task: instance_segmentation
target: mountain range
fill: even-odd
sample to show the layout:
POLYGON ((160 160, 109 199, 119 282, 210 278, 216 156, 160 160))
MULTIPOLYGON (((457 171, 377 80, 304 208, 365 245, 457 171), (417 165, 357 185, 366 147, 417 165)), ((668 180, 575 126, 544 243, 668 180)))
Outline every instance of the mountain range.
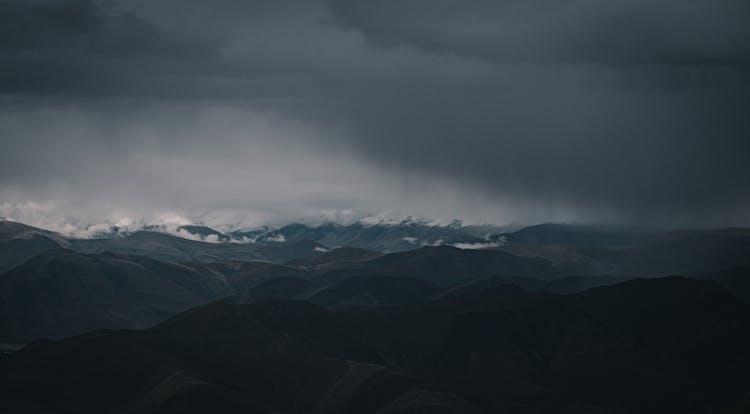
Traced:
POLYGON ((750 395, 750 230, 740 228, 674 231, 587 225, 544 224, 506 232, 497 227, 437 226, 424 222, 309 226, 294 224, 271 230, 225 234, 204 226, 184 226, 181 230, 197 237, 178 237, 155 228, 91 239, 75 239, 20 223, 0 219, 0 409, 4 412, 73 413, 270 412, 410 413, 414 412, 499 413, 746 412, 750 395))

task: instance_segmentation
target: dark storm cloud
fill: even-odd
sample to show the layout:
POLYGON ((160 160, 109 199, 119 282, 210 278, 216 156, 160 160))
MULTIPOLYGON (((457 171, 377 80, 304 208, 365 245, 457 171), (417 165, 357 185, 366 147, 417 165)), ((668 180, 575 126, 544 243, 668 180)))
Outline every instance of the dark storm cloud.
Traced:
POLYGON ((105 54, 133 53, 138 54, 163 52, 169 50, 169 43, 159 35, 158 30, 133 14, 106 7, 91 0, 65 1, 55 0, 9 0, 0 4, 2 15, 2 37, 1 44, 6 50, 31 51, 42 52, 52 50, 66 51, 77 50, 105 54))
MULTIPOLYGON (((202 61, 212 58, 212 50, 203 42, 198 39, 164 31, 131 12, 118 8, 114 3, 91 0, 7 0, 0 3, 0 86, 4 92, 52 94, 64 94, 73 96, 142 94, 147 89, 158 85, 158 78, 168 83, 186 72, 194 74, 203 69, 202 61)), ((155 88, 157 94, 165 88, 155 88)))
POLYGON ((750 22, 750 3, 743 0, 631 0, 570 0, 566 1, 482 0, 468 2, 455 0, 424 0, 408 1, 388 0, 376 2, 337 0, 328 0, 341 23, 364 33, 373 43, 387 45, 412 44, 427 50, 501 61, 561 62, 592 62, 612 64, 711 64, 746 65, 750 62, 750 39, 747 35, 747 27, 750 22))
POLYGON ((32 107, 24 116, 5 116, 5 123, 0 188, 25 188, 37 198, 44 197, 45 174, 70 182, 89 182, 86 191, 63 185, 57 187, 108 197, 113 182, 138 187, 144 171, 182 189, 178 196, 157 191, 138 194, 140 207, 179 199, 179 205, 207 209, 213 205, 237 209, 259 203, 254 194, 264 194, 263 210, 273 210, 272 203, 319 209, 404 208, 410 214, 437 214, 491 220, 605 219, 660 222, 680 225, 750 223, 750 121, 745 104, 750 96, 750 3, 741 0, 569 1, 270 1, 47 1, 0 1, 0 92, 5 93, 3 111, 32 107), (57 135, 70 136, 70 145, 54 144, 45 169, 32 173, 23 168, 57 135), (88 170, 112 166, 113 172, 89 179, 88 170), (131 172, 129 164, 149 160, 147 168, 131 172), (307 167, 324 161, 327 167, 307 175, 307 167), (202 111, 179 108, 213 107, 208 121, 202 111), (36 133, 33 141, 21 138, 28 129, 36 133), (235 179, 226 179, 226 167, 234 170, 235 179), (277 122, 256 121, 270 114, 277 122), (262 124, 262 140, 252 131, 262 124), (339 162, 325 154, 336 149, 339 162), (292 147, 304 149, 289 156, 292 147))

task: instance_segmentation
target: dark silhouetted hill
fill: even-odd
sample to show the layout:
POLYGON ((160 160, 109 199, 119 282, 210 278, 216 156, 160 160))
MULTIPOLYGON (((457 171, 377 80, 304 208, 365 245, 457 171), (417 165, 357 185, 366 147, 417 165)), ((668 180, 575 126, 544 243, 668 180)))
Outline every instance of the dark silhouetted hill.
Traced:
POLYGON ((182 265, 162 262, 144 257, 108 254, 86 255, 66 249, 54 249, 43 253, 27 261, 22 265, 0 276, 0 336, 10 342, 22 342, 39 338, 58 338, 102 328, 145 328, 187 309, 230 294, 233 290, 223 280, 182 265))
POLYGON ((136 412, 287 412, 365 413, 428 412, 556 413, 593 412, 603 413, 726 412, 743 406, 750 384, 750 307, 712 281, 673 277, 636 280, 592 289, 573 295, 530 293, 508 284, 490 288, 478 296, 396 305, 328 310, 303 301, 253 299, 249 304, 235 297, 185 312, 153 328, 142 331, 100 331, 59 341, 39 341, 0 359, 0 403, 5 412, 77 412, 81 413, 136 412))

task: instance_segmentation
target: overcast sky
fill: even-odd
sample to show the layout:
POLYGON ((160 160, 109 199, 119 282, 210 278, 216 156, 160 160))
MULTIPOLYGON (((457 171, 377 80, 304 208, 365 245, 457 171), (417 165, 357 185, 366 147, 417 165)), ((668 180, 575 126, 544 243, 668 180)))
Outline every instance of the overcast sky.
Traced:
POLYGON ((551 221, 598 221, 693 226, 750 225, 750 3, 746 0, 342 0, 258 1, 236 0, 0 0, 0 215, 39 224, 94 223, 125 218, 144 221, 201 219, 210 223, 274 224, 294 220, 353 220, 368 214, 413 215, 445 220, 455 217, 470 223, 527 224, 551 221))

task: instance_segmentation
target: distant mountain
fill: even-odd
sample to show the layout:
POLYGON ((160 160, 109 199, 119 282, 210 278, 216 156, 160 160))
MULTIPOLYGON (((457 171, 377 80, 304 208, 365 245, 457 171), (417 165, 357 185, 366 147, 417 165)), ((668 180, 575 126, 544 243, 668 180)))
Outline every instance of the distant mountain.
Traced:
POLYGON ((250 246, 235 244, 220 244, 208 243, 181 238, 158 232, 140 231, 124 237, 112 239, 85 239, 71 240, 71 248, 77 251, 89 254, 107 252, 129 255, 142 255, 165 261, 178 262, 192 261, 205 262, 228 260, 255 260, 265 258, 250 246))
POLYGON ((506 243, 496 249, 520 256, 546 259, 555 265, 560 272, 576 275, 627 275, 650 276, 689 275, 742 266, 750 266, 750 229, 685 230, 672 232, 633 230, 612 230, 605 227, 549 224, 524 228, 514 233, 504 235, 506 243))
POLYGON ((276 262, 283 262, 304 257, 313 257, 321 255, 330 249, 326 246, 310 239, 279 240, 269 240, 253 243, 246 240, 241 242, 206 226, 180 226, 175 234, 167 234, 159 227, 133 232, 121 231, 103 238, 87 239, 66 238, 58 234, 7 220, 0 220, 0 272, 18 265, 37 254, 53 248, 67 247, 86 254, 109 252, 120 254, 148 256, 162 261, 179 262, 192 261, 203 262, 265 260, 276 262))
POLYGON ((439 285, 449 285, 472 279, 490 276, 531 276, 539 278, 552 278, 557 272, 549 261, 541 259, 516 256, 505 252, 493 250, 468 250, 445 246, 426 247, 416 250, 390 254, 364 263, 363 268, 372 273, 385 273, 405 275, 412 275, 439 285))
POLYGON ((112 239, 79 239, 70 241, 71 248, 84 253, 90 253, 111 252, 121 254, 148 256, 160 260, 176 262, 194 261, 199 262, 239 261, 266 260, 276 262, 283 262, 297 258, 320 255, 327 251, 327 248, 319 243, 309 240, 297 240, 280 242, 258 243, 210 243, 182 238, 158 232, 140 231, 124 237, 112 239))
POLYGON ((494 276, 473 280, 467 283, 454 286, 439 293, 437 298, 465 298, 478 296, 487 289, 508 285, 517 287, 527 292, 549 293, 565 295, 581 292, 596 287, 610 285, 633 279, 633 276, 619 276, 600 275, 596 276, 563 276, 546 281, 526 276, 494 276))
POLYGON ((545 260, 557 268, 559 273, 580 275, 623 274, 646 275, 686 274, 750 265, 750 229, 663 231, 588 225, 547 224, 527 227, 512 233, 502 233, 500 228, 488 226, 463 226, 458 223, 442 226, 419 220, 407 220, 402 222, 369 224, 360 222, 349 225, 326 223, 319 226, 292 224, 276 229, 265 228, 250 232, 222 233, 205 226, 181 226, 178 231, 191 236, 186 238, 164 233, 162 228, 120 234, 116 237, 100 239, 67 239, 55 233, 4 220, 0 222, 0 271, 9 269, 34 255, 50 248, 69 247, 84 253, 110 252, 143 255, 164 261, 183 262, 189 261, 208 262, 264 260, 280 263, 297 260, 289 265, 322 269, 339 267, 343 264, 374 258, 378 252, 401 252, 433 246, 457 246, 465 250, 495 250, 527 258, 545 260))
POLYGON ((680 231, 654 236, 659 233, 590 225, 539 225, 500 235, 486 233, 480 238, 474 236, 497 228, 461 226, 458 222, 447 226, 437 226, 422 221, 413 220, 396 223, 356 224, 345 226, 330 223, 315 227, 296 224, 274 230, 264 229, 251 240, 247 237, 239 244, 236 234, 223 234, 204 226, 185 226, 180 229, 210 242, 187 239, 156 231, 141 231, 105 239, 67 239, 55 233, 8 221, 0 221, 0 270, 9 270, 39 253, 65 246, 85 254, 110 252, 121 255, 139 255, 166 262, 179 263, 224 277, 235 291, 247 290, 259 283, 281 276, 295 277, 311 281, 314 289, 327 288, 354 276, 391 276, 414 277, 447 288, 463 285, 490 286, 495 282, 480 280, 491 276, 494 280, 512 278, 526 289, 534 283, 520 277, 545 281, 546 292, 573 293, 586 288, 640 276, 661 276, 673 274, 693 275, 750 265, 750 230, 738 229, 680 231), (359 247, 331 248, 307 236, 336 243, 347 237, 354 242, 377 244, 406 233, 413 236, 400 236, 398 243, 406 242, 402 238, 452 233, 461 248, 446 246, 418 246, 410 238, 406 243, 412 248, 387 255, 359 247), (649 241, 633 246, 628 245, 637 239, 649 241))
POLYGON ((717 230, 688 230, 671 233, 658 241, 637 246, 627 250, 626 255, 621 262, 621 268, 624 272, 636 274, 656 276, 703 273, 734 267, 750 265, 750 229, 721 229, 717 230))
MULTIPOLYGON (((86 328, 76 320, 94 319, 93 328, 114 328, 128 326, 122 319, 132 318, 127 312, 139 312, 138 308, 160 309, 146 297, 132 297, 132 310, 118 311, 115 318, 106 306, 88 306, 78 310, 64 322, 53 325, 46 316, 26 321, 26 313, 16 311, 24 306, 19 300, 27 295, 43 297, 44 292, 67 292, 62 300, 72 300, 78 293, 61 289, 57 284, 66 279, 75 286, 88 283, 105 286, 119 280, 120 274, 134 274, 138 278, 121 283, 147 283, 148 277, 160 281, 163 290, 170 289, 160 280, 173 274, 192 280, 201 280, 219 284, 203 300, 240 293, 257 299, 271 297, 306 299, 324 306, 381 306, 447 298, 474 298, 486 289, 511 284, 530 292, 570 294, 636 277, 640 274, 575 274, 568 262, 513 255, 504 250, 490 249, 470 250, 444 246, 423 248, 385 255, 357 248, 342 248, 324 252, 320 244, 306 239, 252 244, 204 243, 151 232, 141 232, 123 238, 102 240, 71 240, 71 247, 93 253, 83 254, 67 251, 49 250, 1 276, 3 306, 8 306, 0 319, 5 325, 0 334, 25 340, 43 337, 58 337, 67 332, 83 332, 86 328), (251 260, 257 257, 271 258, 278 263, 289 257, 302 256, 310 253, 318 255, 295 259, 284 265, 265 260, 251 260), (84 283, 75 278, 92 277, 84 283)), ((618 251, 618 255, 606 255, 613 258, 612 266, 626 266, 653 248, 660 251, 680 238, 618 251)), ((732 272, 713 275, 691 274, 717 281, 742 298, 748 297, 743 270, 739 269, 732 272)), ((201 301, 187 298, 182 305, 166 307, 133 322, 133 326, 147 326, 147 322, 158 321, 157 314, 163 319, 201 301)), ((712 266, 735 262, 729 259, 744 258, 741 241, 734 254, 713 259, 712 266)), ((35 299, 29 309, 36 307, 41 313, 50 312, 35 299)), ((130 288, 112 293, 107 294, 125 294, 130 288)), ((572 248, 559 248, 557 255, 572 248)))
POLYGON ((309 301, 323 306, 334 307, 366 306, 389 305, 414 303, 428 298, 440 290, 439 286, 416 277, 402 276, 354 276, 343 281, 328 287, 312 296, 309 301))
POLYGON ((625 255, 624 251, 618 249, 574 247, 547 244, 539 245, 507 242, 499 246, 490 248, 494 250, 499 250, 517 256, 542 259, 551 263, 562 273, 581 275, 597 275, 618 273, 620 264, 625 255))
POLYGON ((316 267, 329 267, 335 265, 339 265, 370 260, 382 256, 382 253, 354 247, 340 247, 327 252, 319 256, 305 257, 291 260, 285 264, 293 266, 316 267))
POLYGON ((275 278, 289 277, 303 279, 309 279, 313 277, 313 274, 305 270, 293 267, 281 265, 266 261, 230 261, 226 262, 196 263, 194 262, 183 263, 184 265, 189 266, 195 269, 217 275, 225 280, 234 290, 241 291, 251 289, 257 285, 275 278))
POLYGON ((293 298, 311 288, 312 284, 309 280, 292 276, 278 276, 256 284, 248 290, 240 294, 242 303, 247 303, 250 298, 293 298))
POLYGON ((595 287, 611 285, 633 279, 633 276, 590 275, 582 276, 571 275, 554 279, 546 283, 541 291, 558 294, 569 294, 581 292, 595 287))
POLYGON ((86 255, 67 249, 53 249, 42 253, 10 271, 0 276, 0 340, 22 342, 39 338, 58 338, 102 328, 145 328, 187 309, 230 294, 234 290, 221 278, 181 265, 163 262, 140 256, 125 256, 108 253, 86 255))
POLYGON ((450 287, 435 295, 435 299, 463 299, 471 297, 477 297, 487 290, 503 286, 513 286, 527 292, 544 292, 547 281, 525 276, 490 276, 484 278, 469 280, 468 282, 455 285, 450 287))
POLYGON ((213 241, 220 242, 225 242, 231 240, 228 236, 216 230, 206 226, 194 225, 185 225, 179 227, 178 231, 182 230, 187 232, 192 235, 198 236, 200 239, 213 241))
POLYGON ((41 235, 47 237, 52 240, 61 245, 65 245, 66 241, 64 237, 57 233, 41 229, 17 222, 1 218, 0 219, 0 243, 4 243, 16 239, 21 239, 28 238, 34 235, 41 235))
POLYGON ((502 229, 498 227, 486 226, 462 226, 459 221, 448 225, 436 225, 427 221, 412 219, 408 219, 398 222, 384 222, 372 223, 358 222, 348 225, 342 225, 334 223, 327 223, 317 226, 310 226, 302 224, 290 224, 277 229, 266 229, 257 231, 229 233, 236 239, 249 238, 257 241, 310 239, 331 247, 354 247, 383 252, 395 252, 415 249, 423 246, 438 245, 448 245, 460 243, 482 243, 493 237, 497 237, 502 229))
POLYGON ((35 255, 51 249, 69 246, 69 242, 58 234, 0 218, 0 273, 10 269, 22 263, 35 255))
POLYGON ((274 262, 281 263, 300 258, 314 257, 322 255, 330 250, 324 245, 311 239, 293 239, 280 242, 260 243, 256 243, 255 248, 266 259, 274 262))
POLYGON ((507 241, 512 243, 536 245, 554 245, 568 247, 588 247, 607 248, 632 246, 657 239, 666 232, 658 230, 588 224, 566 224, 549 223, 525 227, 515 232, 503 234, 507 241))

